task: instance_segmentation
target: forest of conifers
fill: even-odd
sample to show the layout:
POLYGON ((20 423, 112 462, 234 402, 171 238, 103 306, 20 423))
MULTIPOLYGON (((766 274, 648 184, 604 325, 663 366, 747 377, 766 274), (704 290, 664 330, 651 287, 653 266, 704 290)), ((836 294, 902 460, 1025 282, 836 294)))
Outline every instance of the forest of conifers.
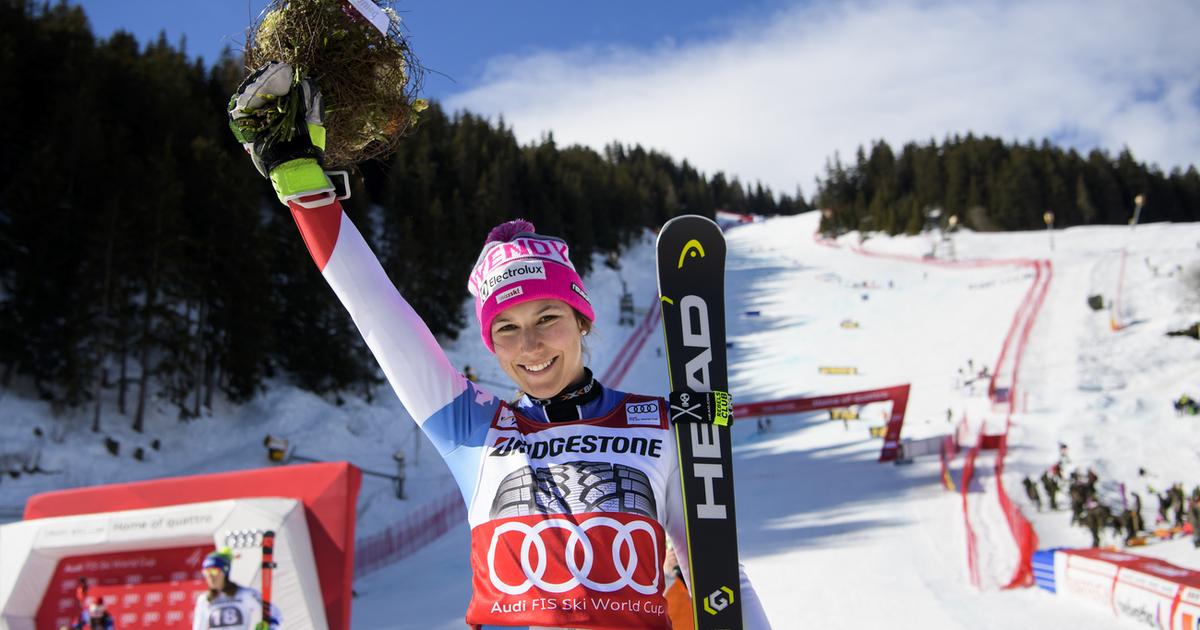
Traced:
POLYGON ((1043 142, 1039 145, 1007 143, 999 139, 969 135, 950 137, 940 144, 932 140, 927 144, 908 143, 896 154, 885 141, 875 142, 869 152, 859 148, 854 163, 846 166, 836 157, 828 164, 813 205, 828 210, 821 229, 833 233, 856 230, 914 234, 923 229, 930 214, 938 214, 943 226, 950 216, 958 216, 959 225, 978 230, 1024 230, 1044 228, 1044 214, 1052 213, 1055 227, 1094 224, 1121 224, 1133 218, 1136 196, 1144 197, 1140 221, 1200 221, 1200 175, 1194 165, 1173 169, 1169 174, 1137 162, 1126 148, 1115 159, 1099 149, 1084 155, 1043 142))
MULTIPOLYGON (((139 429, 151 402, 166 400, 185 419, 201 415, 217 396, 244 402, 277 376, 320 394, 355 392, 369 396, 380 377, 352 323, 311 263, 291 219, 228 132, 224 107, 246 70, 232 53, 207 64, 164 40, 141 44, 124 32, 98 40, 78 6, 0 0, 0 370, 0 386, 22 389, 64 408, 88 406, 97 423, 117 412, 139 429)), ((388 274, 437 335, 453 337, 469 322, 463 308, 467 273, 490 226, 519 215, 571 243, 573 258, 586 274, 593 254, 617 252, 635 236, 682 212, 712 216, 717 209, 767 215, 831 209, 824 228, 917 231, 932 207, 960 214, 967 227, 1009 229, 1040 227, 1044 210, 1058 212, 1059 225, 1125 222, 1136 192, 1147 196, 1143 221, 1200 219, 1200 180, 1194 168, 1166 175, 1123 152, 1115 160, 1098 151, 1084 157, 1050 146, 1015 145, 973 136, 904 147, 898 156, 882 141, 848 165, 833 161, 810 204, 797 189, 791 196, 698 169, 659 152, 614 144, 603 151, 556 144, 552 136, 524 146, 504 124, 464 112, 447 114, 434 103, 392 158, 360 165, 346 209, 379 256, 388 274)))

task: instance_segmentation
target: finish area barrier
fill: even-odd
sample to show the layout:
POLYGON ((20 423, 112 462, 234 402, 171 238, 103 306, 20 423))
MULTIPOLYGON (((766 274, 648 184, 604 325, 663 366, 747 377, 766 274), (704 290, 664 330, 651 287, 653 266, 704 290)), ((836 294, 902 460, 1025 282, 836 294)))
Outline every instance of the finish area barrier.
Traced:
POLYGON ((885 388, 827 396, 794 398, 784 400, 734 404, 733 409, 735 419, 772 415, 809 412, 879 402, 892 402, 892 410, 887 426, 879 462, 893 461, 897 458, 900 435, 903 424, 910 388, 910 383, 885 388))
POLYGON ((1136 625, 1173 630, 1193 630, 1200 626, 1200 572, 1171 564, 1159 559, 1103 549, 1056 549, 1039 551, 1038 582, 1041 587, 1063 598, 1098 611, 1110 611, 1116 618, 1130 622, 1129 627, 1136 625))

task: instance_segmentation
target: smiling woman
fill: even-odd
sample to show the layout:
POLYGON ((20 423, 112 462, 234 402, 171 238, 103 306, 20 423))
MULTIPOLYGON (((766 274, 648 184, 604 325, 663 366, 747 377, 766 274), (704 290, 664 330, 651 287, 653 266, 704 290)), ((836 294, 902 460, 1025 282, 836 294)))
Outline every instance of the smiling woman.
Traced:
POLYGON ((583 381, 584 377, 582 337, 587 334, 591 322, 563 302, 555 300, 537 300, 510 307, 492 322, 492 336, 497 359, 501 367, 518 385, 523 392, 538 398, 548 398, 566 389, 571 383, 583 381))
POLYGON ((471 276, 469 288, 476 299, 476 313, 484 343, 494 352, 501 367, 526 394, 538 399, 550 399, 574 384, 582 387, 586 374, 583 362, 582 339, 591 328, 594 313, 582 281, 570 260, 567 244, 560 239, 537 234, 532 223, 515 219, 491 230, 471 276))
MULTIPOLYGON (((584 343, 596 314, 564 240, 537 233, 534 224, 520 220, 504 223, 490 231, 468 281, 483 343, 521 389, 514 400, 505 402, 455 371, 429 329, 399 293, 342 207, 320 164, 317 144, 264 146, 257 140, 246 143, 292 214, 319 269, 350 314, 403 404, 446 461, 462 492, 471 529, 472 596, 465 619, 472 627, 668 628, 663 561, 668 538, 680 547, 686 544, 683 502, 673 435, 663 399, 604 388, 584 365, 584 343)), ((237 118, 261 103, 287 96, 288 83, 270 81, 274 67, 265 67, 249 77, 235 96, 231 116, 237 118)), ((756 594, 743 573, 741 591, 745 628, 769 628, 756 594)), ((319 107, 306 109, 316 114, 305 125, 320 124, 319 107)), ((319 102, 311 85, 303 102, 319 102)), ((689 579, 687 558, 679 557, 682 574, 689 579)), ((297 138, 310 138, 305 129, 297 129, 297 138)))

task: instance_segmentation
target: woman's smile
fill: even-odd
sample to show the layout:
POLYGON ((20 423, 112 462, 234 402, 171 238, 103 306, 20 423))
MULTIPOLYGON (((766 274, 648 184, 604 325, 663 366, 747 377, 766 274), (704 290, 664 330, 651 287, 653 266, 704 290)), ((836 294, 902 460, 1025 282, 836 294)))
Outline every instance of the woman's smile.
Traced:
POLYGON ((520 365, 527 371, 534 373, 539 373, 551 366, 558 358, 553 358, 542 363, 520 365))

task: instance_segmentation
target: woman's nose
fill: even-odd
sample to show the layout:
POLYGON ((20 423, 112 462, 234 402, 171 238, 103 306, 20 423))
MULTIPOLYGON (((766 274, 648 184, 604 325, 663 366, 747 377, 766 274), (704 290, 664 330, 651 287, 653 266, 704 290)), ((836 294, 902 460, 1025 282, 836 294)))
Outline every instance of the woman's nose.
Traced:
POLYGON ((535 350, 540 344, 540 335, 537 330, 532 328, 523 330, 521 334, 521 343, 520 347, 522 351, 526 351, 535 350))

